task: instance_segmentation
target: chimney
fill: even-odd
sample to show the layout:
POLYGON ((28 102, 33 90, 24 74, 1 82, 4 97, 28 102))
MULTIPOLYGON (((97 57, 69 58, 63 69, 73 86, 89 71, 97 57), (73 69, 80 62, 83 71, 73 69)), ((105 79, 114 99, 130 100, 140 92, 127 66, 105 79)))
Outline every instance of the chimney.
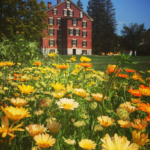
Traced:
POLYGON ((57 0, 57 4, 61 3, 61 0, 57 0))
POLYGON ((51 8, 51 4, 53 3, 49 2, 48 3, 48 9, 51 8))

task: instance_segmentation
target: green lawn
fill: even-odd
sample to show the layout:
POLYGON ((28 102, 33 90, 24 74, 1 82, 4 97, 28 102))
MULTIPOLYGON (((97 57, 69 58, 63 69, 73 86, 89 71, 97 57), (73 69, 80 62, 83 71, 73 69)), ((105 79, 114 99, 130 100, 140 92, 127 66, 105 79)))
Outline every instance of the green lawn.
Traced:
MULTIPOLYGON (((117 61, 112 57, 120 57, 118 56, 105 56, 91 55, 87 55, 89 56, 85 56, 91 58, 91 62, 93 66, 93 69, 103 71, 107 70, 106 69, 108 64, 115 64, 117 61)), ((135 69, 137 71, 145 71, 150 70, 150 63, 147 62, 150 62, 150 56, 133 56, 129 59, 133 62, 137 62, 137 64, 127 64, 126 67, 133 69, 135 69)), ((73 56, 69 55, 60 55, 60 57, 64 60, 68 60, 73 56)), ((74 63, 80 63, 80 59, 81 55, 76 55, 77 61, 74 63)))

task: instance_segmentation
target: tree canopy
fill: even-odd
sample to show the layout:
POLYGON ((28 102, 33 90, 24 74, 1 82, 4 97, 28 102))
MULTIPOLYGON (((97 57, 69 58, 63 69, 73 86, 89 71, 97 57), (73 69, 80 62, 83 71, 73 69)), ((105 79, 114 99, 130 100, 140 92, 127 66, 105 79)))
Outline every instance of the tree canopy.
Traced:
POLYGON ((104 52, 106 54, 113 51, 115 46, 114 43, 114 41, 116 37, 115 30, 116 32, 116 25, 115 12, 115 8, 114 10, 113 5, 111 1, 112 0, 89 0, 87 10, 88 15, 92 17, 94 21, 93 20, 92 27, 92 45, 93 45, 92 49, 94 54, 99 54, 102 52, 104 52))
POLYGON ((40 37, 44 36, 43 35, 43 29, 46 29, 48 25, 49 24, 45 23, 47 14, 46 15, 45 9, 46 11, 46 6, 44 2, 42 1, 41 0, 38 4, 37 0, 1 0, 0 3, 0 35, 1 39, 3 37, 11 38, 13 36, 11 35, 17 32, 15 31, 19 31, 19 33, 24 35, 27 40, 32 40, 37 41, 39 42, 40 37), (32 34, 32 39, 30 37, 32 34))
POLYGON ((77 2, 77 6, 78 6, 82 9, 83 9, 83 5, 81 1, 82 0, 78 0, 77 2))

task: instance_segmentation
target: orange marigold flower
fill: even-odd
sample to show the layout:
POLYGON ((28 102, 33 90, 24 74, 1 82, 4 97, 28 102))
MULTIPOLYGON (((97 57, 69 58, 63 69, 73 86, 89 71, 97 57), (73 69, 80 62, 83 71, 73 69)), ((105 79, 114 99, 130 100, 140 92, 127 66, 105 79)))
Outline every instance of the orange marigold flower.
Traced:
MULTIPOLYGON (((103 97, 103 94, 95 93, 97 94, 93 93, 92 94, 93 98, 97 101, 102 101, 103 97)), ((109 98, 105 96, 105 98, 103 99, 105 99, 109 98)))
POLYGON ((92 67, 92 64, 90 63, 80 63, 81 66, 87 68, 88 67, 92 67))
POLYGON ((139 90, 143 96, 150 96, 150 87, 147 87, 143 85, 140 85, 139 90))
POLYGON ((17 78, 13 78, 14 81, 20 80, 17 78))
POLYGON ((77 96, 86 97, 90 94, 86 93, 87 92, 83 89, 79 89, 75 88, 73 91, 73 93, 77 95, 77 96))
POLYGON ((126 72, 133 73, 134 72, 135 73, 137 71, 130 69, 125 69, 126 72))
POLYGON ((135 99, 133 98, 131 99, 132 103, 138 104, 143 102, 139 99, 135 99))
POLYGON ((146 120, 142 119, 143 120, 138 119, 134 119, 134 124, 132 121, 131 123, 133 128, 135 128, 141 130, 147 127, 147 125, 148 125, 146 120))
POLYGON ((58 68, 63 70, 64 69, 70 68, 69 67, 68 63, 67 65, 63 64, 64 65, 57 65, 57 69, 58 68))
POLYGON ((125 74, 118 74, 118 77, 125 78, 129 77, 129 75, 125 74))
POLYGON ((131 126, 131 122, 129 121, 118 120, 118 124, 123 128, 130 128, 131 126))
POLYGON ((150 77, 146 79, 148 80, 149 81, 150 81, 150 77))
POLYGON ((136 109, 136 107, 132 106, 130 102, 126 102, 122 104, 120 104, 120 107, 127 109, 125 110, 128 111, 130 113, 134 112, 136 109))
POLYGON ((142 97, 142 95, 140 91, 135 89, 129 89, 128 92, 132 94, 134 96, 138 97, 142 97))
POLYGON ((143 81, 142 77, 139 75, 141 74, 135 73, 134 74, 132 77, 133 80, 138 80, 143 81))
POLYGON ((138 110, 141 110, 150 114, 150 104, 149 103, 145 104, 146 103, 141 103, 140 105, 139 103, 138 110))
POLYGON ((108 65, 106 72, 106 73, 110 75, 115 71, 115 73, 119 73, 120 71, 117 67, 116 65, 108 65))
POLYGON ((35 65, 39 66, 43 64, 40 62, 35 61, 34 64, 35 65))
POLYGON ((14 75, 16 78, 24 75, 20 74, 14 74, 14 75))

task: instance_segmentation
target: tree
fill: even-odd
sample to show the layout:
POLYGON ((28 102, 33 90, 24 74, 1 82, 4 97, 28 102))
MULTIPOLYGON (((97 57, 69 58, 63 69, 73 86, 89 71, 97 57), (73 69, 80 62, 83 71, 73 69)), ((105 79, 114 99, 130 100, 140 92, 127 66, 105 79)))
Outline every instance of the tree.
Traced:
POLYGON ((142 37, 144 38, 144 41, 150 43, 150 27, 143 35, 142 37))
POLYGON ((113 5, 111 1, 112 0, 89 0, 87 9, 87 13, 92 17, 94 21, 92 23, 92 50, 94 54, 99 54, 102 52, 104 52, 106 54, 109 52, 113 51, 115 46, 114 44, 114 40, 116 36, 115 32, 116 28, 115 12, 115 9, 113 9, 113 5))
POLYGON ((77 2, 77 6, 81 8, 83 11, 83 5, 81 1, 82 0, 78 0, 77 2))
POLYGON ((46 10, 46 6, 44 2, 42 1, 41 0, 39 4, 37 1, 38 0, 4 0, 0 1, 0 35, 1 39, 3 37, 11 38, 13 33, 14 34, 17 32, 15 31, 19 31, 19 34, 23 34, 27 40, 39 42, 40 37, 44 36, 43 35, 43 29, 47 29, 45 28, 49 25, 48 24, 44 22, 47 21, 46 15, 47 17, 47 15, 45 11, 46 10), (31 36, 32 34, 32 38, 30 38, 31 36))
POLYGON ((121 31, 123 38, 123 42, 122 40, 124 48, 126 48, 126 50, 132 50, 134 56, 135 52, 135 51, 139 45, 142 39, 142 36, 145 31, 144 24, 138 25, 137 23, 133 24, 133 23, 128 26, 127 27, 124 23, 123 30, 121 30, 121 31))

